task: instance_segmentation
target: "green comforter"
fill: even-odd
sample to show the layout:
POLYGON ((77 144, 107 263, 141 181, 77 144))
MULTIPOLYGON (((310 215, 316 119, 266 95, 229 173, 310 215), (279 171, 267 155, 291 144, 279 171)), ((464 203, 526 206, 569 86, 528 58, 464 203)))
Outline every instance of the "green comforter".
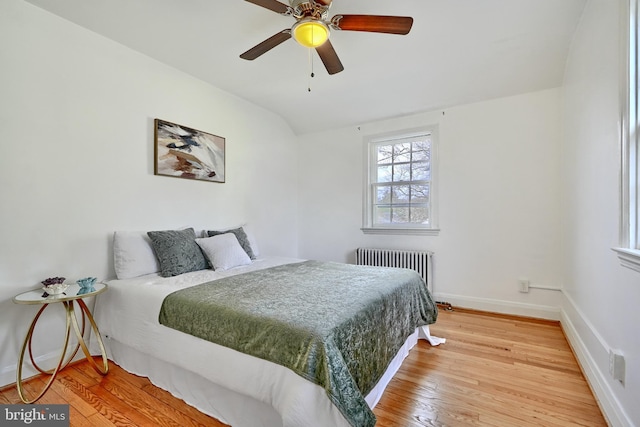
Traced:
POLYGON ((323 387, 332 401, 353 426, 373 426, 377 421, 364 398, 375 385, 408 336, 419 326, 436 322, 437 309, 421 277, 413 270, 306 261, 269 268, 221 279, 174 292, 165 298, 158 318, 161 324, 186 333, 287 367, 306 379, 323 387))

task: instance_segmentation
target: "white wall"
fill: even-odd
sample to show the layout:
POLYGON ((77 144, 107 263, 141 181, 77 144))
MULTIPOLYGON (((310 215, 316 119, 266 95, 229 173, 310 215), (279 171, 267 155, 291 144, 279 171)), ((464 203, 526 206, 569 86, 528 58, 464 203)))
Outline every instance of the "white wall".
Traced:
MULTIPOLYGON (((295 256, 297 251, 296 138, 286 124, 275 115, 21 1, 3 0, 0 7, 0 385, 15 382, 15 367, 21 343, 37 307, 12 304, 13 295, 36 287, 44 278, 61 275, 73 280, 87 276, 114 277, 110 241, 113 230, 152 230, 191 226, 202 228, 232 226, 248 221, 253 227, 263 253, 295 256), (226 184, 153 176, 153 118, 161 118, 226 137, 226 184), (277 216, 269 209, 277 206, 277 216)), ((35 352, 44 356, 59 348, 62 337, 42 329, 38 333, 35 352)), ((45 323, 60 321, 62 306, 45 311, 45 323)))
POLYGON ((615 253, 610 249, 619 245, 619 175, 620 171, 619 120, 620 39, 622 23, 621 0, 589 0, 572 44, 565 75, 563 114, 564 134, 562 150, 563 214, 562 220, 563 238, 563 271, 566 300, 563 309, 563 323, 583 367, 614 426, 640 426, 640 341, 638 331, 638 305, 640 301, 640 275, 620 265, 615 253), (624 385, 612 379, 608 372, 608 352, 610 348, 622 350, 626 359, 626 380, 624 385))
MULTIPOLYGON (((93 274, 101 279, 113 276, 110 236, 114 230, 151 230, 193 225, 197 228, 232 226, 248 220, 254 227, 263 253, 352 262, 355 247, 368 246, 430 249, 436 251, 435 297, 474 308, 561 319, 590 381, 614 425, 640 425, 640 368, 635 307, 640 298, 639 275, 621 267, 610 248, 618 244, 618 117, 617 80, 619 15, 616 0, 590 0, 572 48, 564 88, 538 92, 342 129, 295 137, 287 126, 275 115, 18 0, 0 2, 0 195, 0 385, 13 382, 18 351, 36 307, 17 306, 10 301, 15 294, 36 287, 40 280, 59 274, 73 279, 93 274), (439 163, 439 212, 441 235, 432 237, 370 236, 361 233, 363 136, 424 125, 438 124, 440 132, 439 163), (227 138, 227 183, 217 184, 153 176, 152 122, 157 117, 215 133, 227 138), (607 349, 620 348, 626 356, 627 376, 624 386, 607 375, 607 349), (516 290, 518 277, 528 277, 534 286, 564 287, 564 293, 539 289, 523 295, 516 290)), ((39 331, 35 352, 46 355, 58 349, 60 337, 39 331)), ((59 313, 46 313, 46 322, 60 321, 59 313)))
POLYGON ((520 277, 527 277, 534 286, 560 287, 560 217, 559 152, 561 132, 560 117, 560 88, 367 124, 303 136, 300 140, 300 257, 340 261, 353 261, 353 250, 359 246, 433 250, 436 254, 434 288, 437 299, 464 306, 559 319, 559 291, 532 289, 530 293, 519 293, 517 283, 520 277), (439 125, 439 215, 441 232, 439 236, 393 236, 365 235, 361 232, 364 154, 363 136, 419 127, 432 124, 439 125))

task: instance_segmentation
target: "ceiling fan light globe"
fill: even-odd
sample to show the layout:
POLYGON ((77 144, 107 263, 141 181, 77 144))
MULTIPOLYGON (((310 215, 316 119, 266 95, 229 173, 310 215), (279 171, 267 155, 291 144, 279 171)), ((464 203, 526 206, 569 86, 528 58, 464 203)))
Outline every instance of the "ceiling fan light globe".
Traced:
POLYGON ((310 48, 315 48, 321 46, 328 40, 330 32, 328 27, 323 22, 315 20, 301 20, 292 27, 292 34, 294 39, 302 46, 310 48))

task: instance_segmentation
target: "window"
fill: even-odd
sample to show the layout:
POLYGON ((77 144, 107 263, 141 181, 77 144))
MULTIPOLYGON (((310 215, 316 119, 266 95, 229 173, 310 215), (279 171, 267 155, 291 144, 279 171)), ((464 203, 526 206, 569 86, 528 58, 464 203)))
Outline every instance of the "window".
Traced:
POLYGON ((623 80, 622 125, 621 174, 621 231, 620 235, 621 247, 616 249, 622 265, 640 271, 640 232, 639 228, 640 214, 640 171, 640 120, 639 107, 640 97, 638 93, 639 83, 639 74, 638 62, 639 56, 638 43, 639 39, 638 20, 638 10, 639 0, 629 0, 628 25, 625 31, 627 44, 624 50, 629 54, 624 57, 623 69, 626 71, 623 80))
POLYGON ((434 175, 436 136, 435 128, 407 131, 391 135, 371 137, 365 139, 367 165, 366 169, 364 218, 362 230, 366 233, 389 234, 436 234, 434 201, 435 197, 434 175))

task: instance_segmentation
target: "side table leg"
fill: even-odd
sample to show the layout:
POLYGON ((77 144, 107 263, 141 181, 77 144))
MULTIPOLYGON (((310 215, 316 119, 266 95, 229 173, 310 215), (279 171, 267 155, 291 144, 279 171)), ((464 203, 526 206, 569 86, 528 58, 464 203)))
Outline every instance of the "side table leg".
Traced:
POLYGON ((77 302, 81 310, 84 319, 84 315, 88 319, 91 325, 92 329, 100 347, 102 360, 102 366, 98 365, 90 353, 87 347, 77 321, 77 319, 74 313, 73 304, 70 304, 70 311, 73 315, 71 317, 73 326, 79 343, 84 353, 86 358, 92 365, 95 370, 102 375, 106 375, 108 372, 108 361, 105 347, 96 323, 90 311, 82 299, 78 299, 77 302))
POLYGON ((46 304, 38 311, 31 324, 23 344, 18 362, 16 387, 20 398, 23 402, 28 404, 33 403, 39 399, 51 386, 57 374, 62 369, 68 345, 71 327, 71 314, 67 306, 66 313, 66 329, 63 349, 62 349, 58 363, 55 369, 51 372, 49 380, 45 386, 35 398, 31 399, 27 399, 24 392, 22 374, 22 370, 26 349, 31 347, 31 341, 36 324, 40 316, 49 304, 46 304))
MULTIPOLYGON (((53 369, 47 370, 42 369, 37 363, 34 358, 32 348, 32 340, 29 340, 28 346, 28 350, 30 358, 32 364, 40 373, 48 375, 52 374, 54 370, 53 369)), ((80 343, 77 343, 74 350, 70 354, 62 365, 59 370, 64 369, 73 359, 77 353, 80 347, 80 343)), ((83 316, 82 321, 82 333, 84 333, 85 327, 85 320, 83 316)), ((64 302, 66 311, 67 309, 66 305, 72 303, 68 302, 64 302)), ((47 306, 46 304, 43 308, 47 306)))

